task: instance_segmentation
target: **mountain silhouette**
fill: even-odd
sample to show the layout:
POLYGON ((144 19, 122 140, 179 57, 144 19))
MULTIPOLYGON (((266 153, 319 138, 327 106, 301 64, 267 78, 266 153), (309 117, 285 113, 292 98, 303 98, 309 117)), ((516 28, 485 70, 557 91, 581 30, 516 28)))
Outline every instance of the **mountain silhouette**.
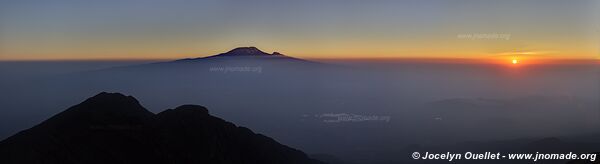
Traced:
POLYGON ((228 56, 278 56, 276 55, 282 56, 282 54, 275 52, 273 54, 269 54, 262 51, 255 47, 237 47, 239 48, 235 48, 229 51, 228 52, 213 56, 213 57, 217 57, 217 56, 221 57, 228 56))
POLYGON ((210 115, 206 108, 198 105, 184 105, 155 114, 148 111, 134 98, 117 93, 107 93, 103 92, 76 105, 27 130, 22 131, 0 142, 0 163, 4 164, 23 163, 54 163, 67 164, 84 163, 88 164, 123 163, 135 163, 154 164, 175 163, 179 164, 192 163, 216 163, 225 164, 254 163, 258 164, 267 163, 313 164, 322 162, 311 159, 304 153, 298 150, 285 146, 266 136, 254 133, 248 128, 240 127, 216 117, 210 115))
POLYGON ((280 52, 267 53, 255 47, 237 47, 227 52, 214 55, 206 57, 192 58, 177 60, 174 62, 183 62, 198 61, 217 60, 221 60, 242 59, 259 59, 263 60, 267 59, 286 60, 309 62, 309 61, 292 57, 279 53, 280 52))

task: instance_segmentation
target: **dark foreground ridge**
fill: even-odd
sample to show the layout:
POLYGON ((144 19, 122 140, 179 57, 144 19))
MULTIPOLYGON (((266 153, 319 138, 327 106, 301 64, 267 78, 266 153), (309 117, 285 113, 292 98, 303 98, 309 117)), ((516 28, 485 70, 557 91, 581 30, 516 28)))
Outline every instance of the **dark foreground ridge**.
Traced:
POLYGON ((124 163, 163 164, 167 163, 180 164, 192 163, 237 164, 250 163, 261 164, 266 163, 305 164, 322 163, 308 157, 305 153, 281 144, 271 138, 252 132, 249 128, 239 127, 231 123, 210 115, 206 108, 198 105, 185 105, 156 114, 151 113, 141 106, 135 98, 117 93, 107 93, 103 92, 58 114, 34 127, 23 131, 0 142, 0 163, 5 164, 43 163, 56 164, 71 164, 80 163, 91 164, 124 163))

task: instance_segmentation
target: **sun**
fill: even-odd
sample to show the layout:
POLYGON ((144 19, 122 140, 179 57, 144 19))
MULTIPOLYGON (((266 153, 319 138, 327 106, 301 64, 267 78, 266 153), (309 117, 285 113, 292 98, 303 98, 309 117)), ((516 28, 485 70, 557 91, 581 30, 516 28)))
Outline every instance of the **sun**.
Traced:
POLYGON ((518 64, 520 62, 516 59, 512 59, 512 64, 518 64))

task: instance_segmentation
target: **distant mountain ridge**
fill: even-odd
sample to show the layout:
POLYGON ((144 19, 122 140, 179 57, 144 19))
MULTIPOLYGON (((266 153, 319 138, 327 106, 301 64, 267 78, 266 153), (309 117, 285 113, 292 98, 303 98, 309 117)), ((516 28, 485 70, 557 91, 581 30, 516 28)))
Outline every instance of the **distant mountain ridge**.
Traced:
POLYGON ((323 162, 311 159, 303 152, 283 145, 272 139, 263 135, 254 133, 249 128, 239 127, 231 123, 210 115, 206 108, 196 105, 185 105, 154 114, 143 108, 135 98, 117 93, 107 93, 103 92, 54 116, 38 125, 23 131, 0 142, 0 163, 6 164, 21 163, 58 163, 62 164, 81 163, 96 164, 115 163, 143 163, 147 164, 180 163, 222 163, 226 164, 249 163, 272 163, 315 164, 323 162))
POLYGON ((267 59, 286 59, 290 60, 307 61, 305 60, 304 60, 292 57, 279 53, 280 52, 267 53, 255 47, 249 46, 251 47, 238 47, 231 50, 227 52, 205 57, 194 58, 190 58, 177 60, 175 61, 197 61, 209 59, 227 59, 240 58, 244 58, 249 59, 247 58, 260 59, 260 58, 267 59))
POLYGON ((227 52, 212 56, 213 57, 235 56, 279 56, 277 55, 282 56, 284 55, 277 52, 275 52, 271 54, 264 52, 259 49, 255 47, 237 47, 239 48, 235 48, 227 52))

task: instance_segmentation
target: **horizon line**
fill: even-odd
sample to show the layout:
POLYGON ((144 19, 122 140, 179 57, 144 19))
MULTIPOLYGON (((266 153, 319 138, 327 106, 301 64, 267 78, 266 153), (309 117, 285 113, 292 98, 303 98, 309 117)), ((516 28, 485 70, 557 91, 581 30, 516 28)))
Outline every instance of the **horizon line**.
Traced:
MULTIPOLYGON (((406 61, 409 62, 426 62, 459 63, 473 63, 488 64, 499 63, 502 59, 486 57, 348 57, 346 58, 299 58, 301 59, 319 61, 357 61, 380 62, 406 61)), ((192 56, 187 58, 100 58, 96 59, 92 58, 85 59, 87 58, 55 59, 0 59, 0 62, 125 62, 148 61, 154 61, 158 62, 163 61, 173 61, 183 59, 193 58, 192 56)), ((530 59, 527 61, 536 61, 532 64, 600 64, 600 58, 541 58, 539 59, 530 59)))

